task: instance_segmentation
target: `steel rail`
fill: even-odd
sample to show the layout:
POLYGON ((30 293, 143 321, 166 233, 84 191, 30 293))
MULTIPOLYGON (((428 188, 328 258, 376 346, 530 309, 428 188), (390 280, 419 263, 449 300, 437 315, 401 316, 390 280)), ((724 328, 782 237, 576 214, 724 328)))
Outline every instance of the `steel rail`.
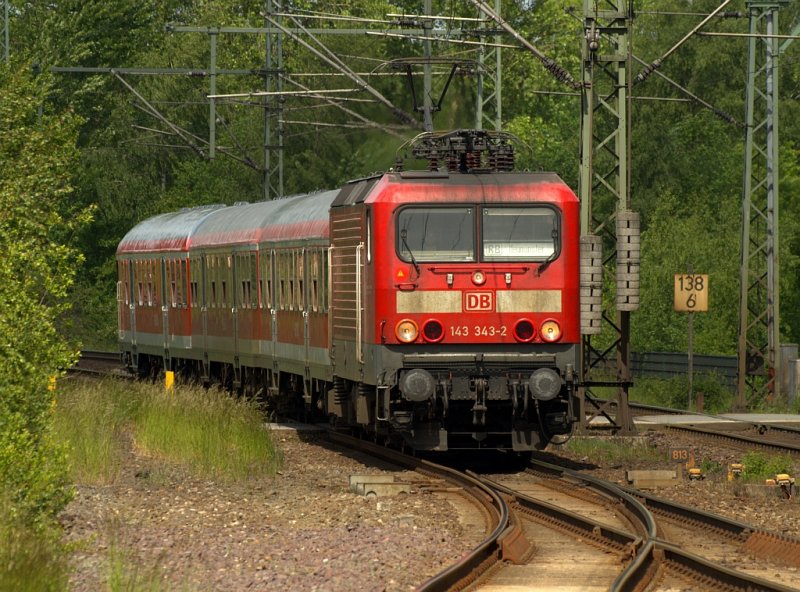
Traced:
MULTIPOLYGON (((757 432, 759 436, 763 436, 770 432, 788 435, 795 437, 800 441, 800 427, 787 425, 771 422, 755 421, 748 419, 732 417, 665 407, 658 407, 654 405, 645 405, 641 403, 628 403, 632 411, 639 410, 660 415, 696 415, 706 418, 719 420, 734 427, 742 427, 757 432)), ((740 437, 731 435, 731 439, 741 439, 741 443, 745 443, 749 445, 766 445, 773 444, 778 449, 787 448, 789 453, 794 454, 800 451, 800 446, 783 445, 779 442, 772 442, 744 436, 740 437)), ((705 432, 714 437, 726 435, 730 432, 711 430, 695 425, 685 427, 691 427, 693 431, 701 433, 705 432)), ((606 399, 594 399, 601 405, 606 403, 606 399)), ((664 427, 680 429, 685 426, 673 425, 664 427)))
MULTIPOLYGON (((680 431, 715 439, 726 440, 732 444, 749 448, 763 449, 770 450, 774 452, 783 453, 794 455, 800 455, 800 445, 796 445, 767 440, 762 436, 754 437, 739 435, 733 432, 719 431, 700 427, 685 425, 667 425, 660 428, 669 431, 680 431)), ((786 431, 786 427, 770 427, 776 431, 786 431)))
POLYGON ((795 567, 800 567, 800 540, 782 533, 760 528, 699 509, 691 507, 658 497, 649 493, 617 484, 617 487, 638 499, 654 513, 683 522, 687 522, 711 529, 723 535, 740 541, 755 555, 779 560, 795 567))
POLYGON ((707 589, 749 592, 797 592, 794 588, 771 582, 723 567, 694 554, 686 552, 675 546, 662 540, 652 540, 647 543, 637 557, 634 563, 624 570, 609 589, 614 592, 631 592, 642 589, 642 579, 658 572, 660 565, 675 576, 689 580, 700 589, 707 589))
MULTIPOLYGON (((729 532, 738 537, 751 536, 770 539, 771 547, 759 549, 761 554, 793 561, 799 555, 800 542, 776 533, 756 529, 744 524, 670 502, 575 471, 540 461, 532 461, 531 465, 540 471, 553 474, 559 478, 580 482, 597 493, 621 501, 646 530, 644 537, 637 537, 568 513, 565 523, 573 530, 580 529, 583 536, 596 541, 604 541, 610 546, 621 545, 635 551, 630 562, 615 580, 610 589, 615 592, 639 590, 660 572, 659 565, 675 577, 688 578, 709 588, 737 591, 787 592, 793 588, 764 580, 721 566, 700 556, 683 550, 669 542, 658 538, 655 520, 650 509, 691 517, 717 529, 729 532)), ((500 490, 526 504, 529 498, 502 486, 500 490)), ((547 514, 553 517, 565 514, 560 508, 547 509, 547 514)), ((537 507, 546 508, 549 504, 536 500, 532 500, 537 507)))

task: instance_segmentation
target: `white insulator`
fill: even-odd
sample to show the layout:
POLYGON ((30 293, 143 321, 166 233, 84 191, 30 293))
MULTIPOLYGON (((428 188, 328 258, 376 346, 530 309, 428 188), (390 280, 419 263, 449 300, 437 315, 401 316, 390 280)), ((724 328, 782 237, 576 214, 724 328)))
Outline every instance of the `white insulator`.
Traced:
POLYGON ((581 246, 580 261, 580 304, 581 330, 583 334, 600 334, 602 327, 602 288, 603 284, 602 253, 602 241, 601 237, 594 235, 581 236, 580 242, 581 246))
POLYGON ((625 210, 617 213, 616 221, 617 245, 616 294, 615 300, 616 308, 621 311, 631 311, 638 310, 639 306, 640 269, 639 265, 641 257, 640 218, 637 212, 625 210))

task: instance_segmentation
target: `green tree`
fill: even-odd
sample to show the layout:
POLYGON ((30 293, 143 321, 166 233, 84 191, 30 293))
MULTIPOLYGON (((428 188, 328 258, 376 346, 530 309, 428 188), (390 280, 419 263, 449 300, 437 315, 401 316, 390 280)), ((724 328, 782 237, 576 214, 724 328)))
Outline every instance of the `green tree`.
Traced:
POLYGON ((59 320, 67 310, 68 296, 81 256, 72 243, 75 234, 88 220, 89 213, 71 205, 71 177, 76 153, 74 149, 78 120, 67 113, 43 114, 38 111, 46 89, 32 80, 26 71, 4 65, 0 70, 0 137, 0 236, 0 368, 3 383, 0 401, 0 494, 10 502, 18 518, 35 523, 52 518, 69 501, 64 453, 54 444, 50 434, 54 393, 48 389, 48 381, 74 362, 76 350, 58 330, 59 320))

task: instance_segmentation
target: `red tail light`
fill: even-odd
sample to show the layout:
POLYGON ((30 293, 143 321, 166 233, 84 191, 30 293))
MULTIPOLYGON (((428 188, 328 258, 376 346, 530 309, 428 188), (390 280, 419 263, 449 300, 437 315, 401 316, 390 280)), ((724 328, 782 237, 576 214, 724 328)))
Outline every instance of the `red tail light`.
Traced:
POLYGON ((422 334, 425 341, 433 343, 441 341, 444 336, 444 329, 442 323, 434 318, 425 322, 422 330, 422 334))
POLYGON ((521 319, 514 325, 514 336, 518 341, 526 343, 532 341, 535 335, 535 331, 533 323, 527 319, 521 319))

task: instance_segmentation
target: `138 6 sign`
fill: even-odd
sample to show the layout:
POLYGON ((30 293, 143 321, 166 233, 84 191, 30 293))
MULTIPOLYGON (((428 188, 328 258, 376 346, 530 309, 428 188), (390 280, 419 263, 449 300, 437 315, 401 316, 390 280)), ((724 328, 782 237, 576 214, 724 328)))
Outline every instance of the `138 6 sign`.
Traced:
POLYGON ((674 310, 680 312, 707 312, 708 308, 708 275, 702 274, 674 274, 674 310))

